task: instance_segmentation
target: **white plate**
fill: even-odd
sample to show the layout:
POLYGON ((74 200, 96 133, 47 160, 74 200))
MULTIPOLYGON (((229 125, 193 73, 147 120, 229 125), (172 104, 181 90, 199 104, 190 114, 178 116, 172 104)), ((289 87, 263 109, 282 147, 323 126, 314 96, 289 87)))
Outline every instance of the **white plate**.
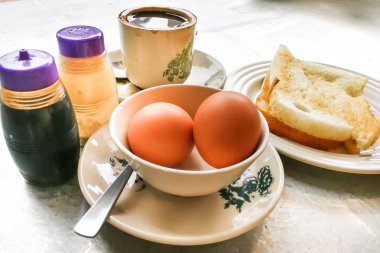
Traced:
MULTIPOLYGON (((138 176, 131 188, 126 187, 122 193, 108 220, 109 223, 121 230, 135 236, 148 240, 161 243, 177 245, 196 245, 212 243, 228 239, 239 235, 252 229, 263 221, 271 212, 276 205, 282 192, 284 183, 284 172, 280 158, 273 146, 269 145, 264 152, 233 185, 235 188, 226 188, 218 193, 200 197, 178 197, 161 192, 148 185, 138 176), (223 198, 222 194, 232 197, 229 202, 223 198), (266 180, 268 187, 254 182, 262 182, 266 180), (245 199, 236 195, 237 191, 244 194, 245 199), (240 206, 240 211, 237 205, 233 205, 233 201, 240 206), (248 185, 252 191, 248 193, 248 185), (246 188, 242 188, 243 182, 246 188)), ((90 138, 83 149, 78 169, 78 176, 80 187, 87 201, 92 205, 105 190, 108 185, 115 179, 125 161, 122 153, 113 142, 109 133, 108 126, 105 126, 90 138)))
MULTIPOLYGON (((380 173, 380 159, 371 157, 360 157, 359 155, 341 154, 332 153, 310 148, 277 136, 270 133, 270 141, 280 153, 300 161, 316 166, 328 169, 345 172, 365 174, 376 174, 380 173)), ((261 90, 262 81, 270 65, 270 61, 264 61, 251 64, 240 68, 231 73, 228 77, 224 89, 227 90, 232 90, 240 92, 250 97, 252 101, 255 101, 257 96, 261 90)), ((380 103, 379 99, 380 93, 380 82, 367 76, 368 82, 364 91, 364 95, 368 98, 375 116, 380 120, 380 103)), ((349 70, 334 66, 327 65, 333 67, 354 73, 360 74, 349 70)), ((380 140, 373 147, 380 146, 380 140)))
MULTIPOLYGON (((189 84, 202 85, 222 89, 226 79, 226 74, 225 70, 223 66, 218 60, 211 56, 205 53, 198 50, 194 50, 193 60, 193 64, 190 75, 185 82, 185 84, 189 84)), ((131 83, 130 83, 128 79, 124 79, 117 78, 119 98, 121 100, 134 93, 139 91, 140 89, 131 83)), ((114 71, 116 76, 125 76, 124 72, 120 68, 115 66, 120 66, 121 62, 121 52, 119 48, 118 50, 114 50, 108 53, 110 59, 112 63, 119 63, 114 65, 114 71)))

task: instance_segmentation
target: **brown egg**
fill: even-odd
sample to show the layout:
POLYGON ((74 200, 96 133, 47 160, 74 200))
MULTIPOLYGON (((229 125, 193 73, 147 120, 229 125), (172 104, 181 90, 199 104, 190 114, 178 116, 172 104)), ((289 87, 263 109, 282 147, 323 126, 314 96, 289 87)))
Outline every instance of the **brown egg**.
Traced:
POLYGON ((212 166, 218 168, 226 167, 240 162, 249 157, 254 151, 257 145, 261 135, 261 126, 260 117, 257 109, 250 99, 240 93, 229 91, 221 91, 210 96, 201 104, 195 115, 193 129, 195 144, 200 154, 205 161, 212 166))
POLYGON ((138 111, 132 118, 128 126, 127 139, 132 152, 136 155, 148 161, 162 166, 171 167, 177 166, 185 160, 191 152, 194 144, 192 131, 193 123, 192 119, 187 112, 178 106, 170 103, 160 102, 156 102, 145 106, 138 111))

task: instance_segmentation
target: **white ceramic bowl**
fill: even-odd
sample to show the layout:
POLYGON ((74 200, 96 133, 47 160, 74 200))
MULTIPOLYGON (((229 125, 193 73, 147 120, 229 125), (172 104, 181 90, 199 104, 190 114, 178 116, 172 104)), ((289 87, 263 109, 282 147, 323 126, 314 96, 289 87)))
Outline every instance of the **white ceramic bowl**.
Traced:
POLYGON ((178 168, 170 168, 157 165, 147 161, 133 154, 130 150, 127 141, 128 122, 138 110, 148 104, 156 102, 167 102, 175 104, 184 109, 193 118, 200 104, 209 96, 221 90, 204 86, 181 84, 173 84, 154 87, 139 92, 127 98, 113 111, 109 125, 111 136, 114 141, 121 151, 126 154, 128 161, 132 163, 139 175, 143 178, 145 182, 158 189, 164 192, 180 196, 199 196, 214 193, 226 186, 238 178, 254 161, 264 150, 267 146, 269 134, 269 129, 265 118, 260 114, 261 120, 262 134, 258 145, 254 153, 244 161, 228 167, 217 169, 212 167, 203 161, 195 147, 187 160, 178 168))

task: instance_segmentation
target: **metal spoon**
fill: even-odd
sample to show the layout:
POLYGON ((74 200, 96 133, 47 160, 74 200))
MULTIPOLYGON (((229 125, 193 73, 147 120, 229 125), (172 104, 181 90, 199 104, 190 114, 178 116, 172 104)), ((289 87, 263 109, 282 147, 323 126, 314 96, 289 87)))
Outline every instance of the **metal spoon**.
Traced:
POLYGON ((85 237, 92 238, 97 235, 108 216, 133 172, 134 170, 132 165, 128 164, 109 187, 106 190, 103 194, 93 205, 79 221, 74 228, 74 230, 77 234, 85 237))

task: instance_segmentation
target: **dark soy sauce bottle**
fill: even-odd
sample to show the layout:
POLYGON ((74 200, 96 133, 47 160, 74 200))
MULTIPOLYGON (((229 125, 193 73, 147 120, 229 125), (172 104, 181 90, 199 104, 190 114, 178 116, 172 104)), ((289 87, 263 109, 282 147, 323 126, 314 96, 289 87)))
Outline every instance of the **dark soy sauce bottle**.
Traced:
POLYGON ((48 53, 37 50, 26 50, 22 49, 0 57, 1 105, 1 122, 6 143, 13 159, 26 181, 32 184, 43 186, 48 186, 62 184, 75 174, 78 164, 80 150, 78 130, 76 120, 70 100, 59 78, 54 58, 48 53))

